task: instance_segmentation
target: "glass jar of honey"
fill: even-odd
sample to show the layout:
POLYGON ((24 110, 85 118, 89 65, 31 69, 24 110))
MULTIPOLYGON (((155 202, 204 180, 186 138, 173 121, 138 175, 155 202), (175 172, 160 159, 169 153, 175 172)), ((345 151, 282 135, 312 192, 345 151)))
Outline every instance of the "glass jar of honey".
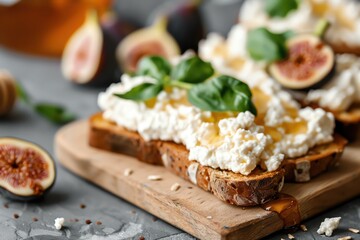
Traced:
POLYGON ((2 5, 0 0, 0 45, 24 52, 34 54, 59 57, 67 41, 71 35, 83 22, 85 18, 86 11, 91 8, 97 10, 98 14, 102 14, 111 6, 111 0, 20 0, 11 5, 2 5))

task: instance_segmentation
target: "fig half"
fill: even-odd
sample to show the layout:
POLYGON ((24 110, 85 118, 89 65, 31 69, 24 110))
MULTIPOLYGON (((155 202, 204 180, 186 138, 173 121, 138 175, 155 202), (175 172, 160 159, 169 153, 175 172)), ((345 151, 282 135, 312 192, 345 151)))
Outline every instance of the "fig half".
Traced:
POLYGON ((84 23, 69 39, 63 52, 61 64, 62 73, 65 78, 77 84, 87 84, 100 86, 104 86, 110 83, 117 81, 120 74, 119 73, 115 55, 115 50, 118 42, 111 37, 108 33, 102 30, 96 11, 88 11, 88 13, 84 23))
POLYGON ((136 69, 138 61, 143 57, 149 55, 155 55, 162 56, 169 59, 169 58, 180 55, 180 50, 175 40, 166 30, 167 20, 164 18, 159 18, 152 26, 138 30, 130 34, 121 41, 117 48, 116 53, 118 62, 123 72, 134 72, 136 69))
POLYGON ((0 188, 2 195, 10 199, 15 200, 30 201, 43 196, 54 184, 56 174, 54 161, 46 151, 36 144, 23 140, 15 138, 0 138, 0 188))
POLYGON ((288 55, 286 59, 272 63, 269 67, 269 71, 273 78, 286 88, 296 90, 304 90, 321 87, 324 84, 331 78, 335 68, 335 55, 331 47, 326 44, 318 37, 314 35, 299 35, 291 38, 287 41, 288 55))

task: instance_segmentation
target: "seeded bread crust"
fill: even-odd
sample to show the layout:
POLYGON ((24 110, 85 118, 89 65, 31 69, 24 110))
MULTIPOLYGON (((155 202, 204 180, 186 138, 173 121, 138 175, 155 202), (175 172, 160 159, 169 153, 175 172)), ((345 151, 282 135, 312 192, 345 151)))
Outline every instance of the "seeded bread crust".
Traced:
POLYGON ((308 156, 296 159, 288 159, 284 161, 282 168, 272 172, 265 172, 257 167, 251 174, 247 176, 229 171, 203 166, 196 162, 188 160, 188 150, 182 145, 171 142, 161 141, 144 141, 138 133, 129 131, 122 127, 103 119, 100 112, 90 118, 89 142, 90 146, 105 150, 124 154, 132 156, 143 162, 158 165, 162 165, 175 174, 189 181, 203 189, 212 193, 220 199, 234 205, 241 206, 252 206, 261 204, 274 199, 281 190, 283 185, 284 177, 288 181, 295 181, 302 182, 307 181, 325 171, 338 160, 346 143, 344 139, 337 135, 333 143, 315 148, 308 156))

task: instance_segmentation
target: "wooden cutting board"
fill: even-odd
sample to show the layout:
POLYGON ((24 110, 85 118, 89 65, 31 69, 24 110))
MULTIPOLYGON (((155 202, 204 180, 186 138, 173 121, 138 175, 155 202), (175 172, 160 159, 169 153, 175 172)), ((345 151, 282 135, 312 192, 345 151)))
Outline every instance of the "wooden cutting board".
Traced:
MULTIPOLYGON (((198 188, 167 171, 163 167, 149 165, 138 161, 134 158, 119 154, 115 154, 90 147, 87 143, 88 135, 88 121, 79 121, 66 126, 59 130, 55 138, 55 152, 62 165, 78 175, 149 212, 169 223, 201 239, 258 239, 283 228, 283 222, 276 213, 263 210, 261 207, 244 208, 232 206, 221 201, 211 194, 198 188), (161 175, 162 181, 151 181, 146 178, 150 175, 161 175), (182 187, 177 191, 170 191, 171 186, 175 183, 179 183, 182 187), (135 172, 129 176, 124 176, 124 171, 127 167, 135 172)), ((360 143, 357 142, 346 149, 339 166, 307 183, 297 184, 285 184, 283 192, 292 195, 297 199, 302 219, 306 219, 360 194, 360 143)))

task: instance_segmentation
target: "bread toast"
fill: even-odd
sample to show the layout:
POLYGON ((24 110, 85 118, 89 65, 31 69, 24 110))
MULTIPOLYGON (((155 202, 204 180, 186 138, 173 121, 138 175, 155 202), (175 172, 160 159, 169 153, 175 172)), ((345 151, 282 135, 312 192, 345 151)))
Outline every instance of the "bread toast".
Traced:
POLYGON ((243 206, 251 206, 264 203, 276 197, 281 190, 285 176, 288 181, 306 181, 326 170, 338 160, 346 143, 344 139, 339 136, 335 142, 314 149, 311 155, 304 158, 285 160, 282 168, 272 172, 267 172, 257 168, 251 174, 246 176, 241 174, 225 170, 215 169, 201 165, 195 161, 188 161, 188 151, 183 145, 164 141, 144 141, 138 133, 129 131, 122 127, 103 119, 101 113, 93 115, 90 119, 90 123, 89 142, 90 146, 110 151, 124 154, 132 156, 143 162, 158 165, 163 165, 172 172, 181 177, 191 182, 205 190, 211 192, 220 199, 234 205, 243 206), (303 174, 299 174, 300 169, 304 170, 303 174), (307 165, 307 170, 303 167, 307 165))

